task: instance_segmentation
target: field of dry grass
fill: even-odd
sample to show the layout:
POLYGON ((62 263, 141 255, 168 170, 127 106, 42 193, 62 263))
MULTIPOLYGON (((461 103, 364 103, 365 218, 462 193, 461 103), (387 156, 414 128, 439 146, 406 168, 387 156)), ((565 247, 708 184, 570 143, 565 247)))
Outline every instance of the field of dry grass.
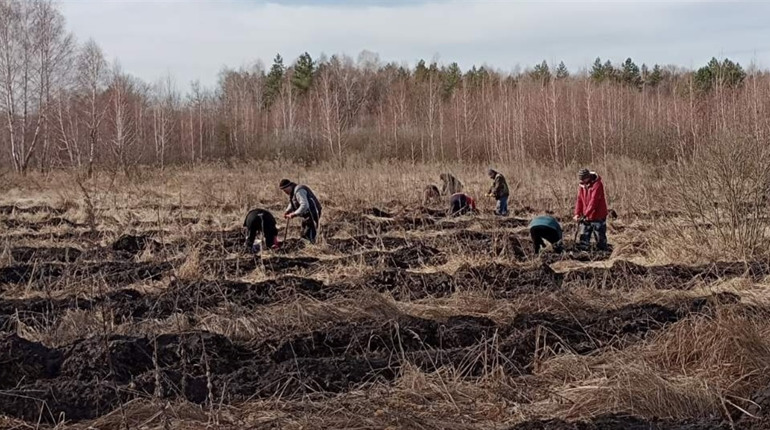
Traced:
POLYGON ((769 264, 767 260, 735 261, 728 250, 698 254, 680 243, 688 227, 666 203, 666 189, 655 170, 622 159, 608 166, 596 166, 605 179, 610 205, 620 216, 607 227, 613 251, 533 255, 526 225, 532 216, 548 211, 563 220, 569 250, 576 227, 569 220, 575 189, 575 166, 559 171, 537 166, 499 166, 514 190, 510 218, 493 217, 494 202, 481 197, 489 185, 484 165, 435 166, 392 164, 303 167, 268 163, 143 172, 130 180, 102 173, 84 183, 65 171, 44 176, 5 177, 0 188, 0 428, 164 429, 169 428, 533 429, 766 428, 770 396, 769 264), (307 245, 298 240, 299 226, 290 224, 286 246, 261 258, 243 253, 242 221, 249 208, 262 207, 279 214, 286 202, 276 183, 284 176, 311 185, 325 205, 319 244, 307 245), (420 205, 420 191, 443 171, 452 171, 480 201, 481 215, 448 219, 420 205))

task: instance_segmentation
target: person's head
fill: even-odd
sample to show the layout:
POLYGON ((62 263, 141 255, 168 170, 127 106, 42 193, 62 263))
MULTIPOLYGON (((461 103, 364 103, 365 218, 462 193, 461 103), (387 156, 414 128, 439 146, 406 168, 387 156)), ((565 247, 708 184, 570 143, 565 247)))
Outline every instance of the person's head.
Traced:
POLYGON ((287 179, 282 179, 279 183, 279 187, 282 191, 288 195, 291 195, 296 185, 295 183, 287 179))
POLYGON ((591 182, 591 180, 592 176, 590 171, 586 168, 581 168, 578 173, 578 178, 581 184, 585 185, 591 182))
POLYGON ((490 168, 488 171, 488 176, 493 179, 494 179, 497 174, 497 170, 496 172, 495 170, 490 168))

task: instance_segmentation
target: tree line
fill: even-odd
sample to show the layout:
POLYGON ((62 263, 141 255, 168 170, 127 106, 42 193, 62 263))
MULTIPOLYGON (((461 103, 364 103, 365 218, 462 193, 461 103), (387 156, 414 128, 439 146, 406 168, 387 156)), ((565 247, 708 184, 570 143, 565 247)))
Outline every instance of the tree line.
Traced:
POLYGON ((282 158, 308 163, 332 159, 343 161, 352 154, 370 160, 395 159, 418 163, 458 160, 511 162, 534 160, 563 166, 574 162, 599 162, 616 155, 659 162, 687 155, 699 142, 725 130, 762 140, 769 130, 767 118, 769 79, 765 71, 746 71, 731 59, 713 60, 695 71, 660 65, 638 65, 630 58, 617 63, 598 58, 589 69, 571 73, 565 64, 550 65, 545 61, 528 69, 504 72, 485 66, 462 70, 457 63, 418 62, 415 67, 381 61, 376 54, 364 51, 355 59, 342 55, 314 59, 306 52, 290 63, 278 54, 267 69, 259 63, 251 67, 222 69, 217 86, 207 89, 195 81, 181 89, 171 76, 149 84, 125 72, 117 62, 109 65, 98 43, 92 40, 79 44, 67 30, 64 18, 52 1, 0 0, 0 109, 4 125, 0 133, 1 165, 23 173, 31 169, 76 168, 91 175, 98 166, 128 173, 133 166, 196 163, 227 159, 282 158))

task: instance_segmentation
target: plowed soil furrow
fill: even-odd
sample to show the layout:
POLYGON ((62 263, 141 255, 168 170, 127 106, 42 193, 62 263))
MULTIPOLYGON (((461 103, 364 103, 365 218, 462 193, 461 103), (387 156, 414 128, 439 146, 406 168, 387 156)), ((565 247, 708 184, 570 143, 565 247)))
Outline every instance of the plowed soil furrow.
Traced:
MULTIPOLYGON (((510 324, 498 325, 485 318, 473 317, 454 317, 444 322, 414 318, 404 318, 396 322, 380 323, 344 323, 278 343, 272 356, 275 361, 284 361, 296 358, 312 358, 336 356, 343 353, 360 355, 385 353, 410 356, 420 366, 430 371, 447 363, 459 367, 475 356, 477 360, 472 366, 465 366, 469 374, 477 374, 480 369, 502 363, 510 372, 527 373, 538 343, 541 348, 549 347, 555 352, 568 351, 583 355, 610 346, 618 347, 643 338, 650 332, 677 321, 690 313, 703 311, 709 303, 708 297, 681 302, 679 306, 666 306, 654 304, 633 305, 613 310, 594 312, 587 311, 582 315, 529 314, 517 317, 510 324), (487 342, 498 354, 487 354, 484 361, 476 350, 480 344, 487 342)), ((735 297, 718 295, 715 300, 731 302, 735 297)))
MULTIPOLYGON (((219 308, 233 306, 230 310, 237 313, 251 311, 261 306, 293 301, 301 295, 324 301, 334 297, 356 297, 363 287, 390 294, 397 300, 414 300, 447 297, 458 291, 484 292, 497 299, 510 299, 568 288, 577 288, 586 286, 606 288, 637 288, 643 286, 671 289, 689 288, 700 282, 744 276, 759 278, 765 276, 765 268, 762 264, 722 263, 697 267, 679 266, 639 266, 624 262, 617 262, 609 268, 586 268, 564 274, 555 272, 547 265, 523 267, 492 263, 478 266, 462 266, 452 275, 442 272, 419 273, 410 271, 391 259, 373 262, 385 268, 360 278, 335 284, 326 284, 307 277, 285 276, 254 283, 231 280, 186 282, 175 279, 163 293, 155 294, 123 289, 87 299, 77 298, 50 299, 46 298, 0 300, 0 331, 14 331, 12 322, 17 320, 32 326, 54 326, 67 310, 101 308, 109 311, 115 322, 138 321, 144 318, 161 319, 177 313, 195 312, 200 310, 215 311, 219 308)), ((144 279, 156 279, 164 273, 164 268, 156 265, 133 265, 122 263, 110 267, 128 267, 122 271, 73 272, 84 278, 89 273, 95 273, 111 285, 118 286, 144 279)), ((293 267, 311 270, 319 262, 315 259, 305 258, 272 257, 264 268, 277 272, 293 267)), ((224 273, 246 273, 255 269, 258 260, 252 259, 239 261, 211 262, 208 270, 219 270, 224 273), (219 264, 230 265, 217 268, 219 264)), ((36 279, 41 282, 64 277, 63 272, 48 279, 40 271, 36 279)), ((9 267, 0 271, 21 277, 9 267)), ((41 265, 39 270, 51 270, 53 266, 41 265)), ((49 281, 48 287, 57 286, 49 281)))
POLYGON ((511 430, 725 430, 733 428, 728 423, 717 420, 683 420, 661 419, 645 419, 630 415, 615 414, 596 417, 590 421, 569 422, 559 419, 539 420, 523 422, 509 429, 511 430))
POLYGON ((85 339, 60 348, 51 348, 11 335, 0 337, 0 388, 9 401, 0 402, 0 412, 29 420, 37 419, 44 401, 54 418, 64 411, 70 420, 93 418, 117 408, 120 402, 137 397, 185 398, 194 402, 216 399, 231 403, 253 398, 280 395, 291 398, 313 391, 338 392, 349 390, 368 382, 394 380, 404 359, 428 371, 452 365, 468 376, 477 376, 492 365, 499 364, 509 372, 528 373, 538 344, 555 352, 568 351, 584 354, 609 346, 620 347, 693 312, 707 312, 711 298, 698 298, 676 307, 648 304, 568 317, 550 314, 520 315, 509 324, 499 325, 486 318, 466 316, 453 317, 443 322, 412 317, 386 322, 371 321, 337 324, 325 329, 283 340, 270 340, 257 344, 234 342, 223 336, 207 333, 192 333, 151 337, 111 336, 85 339), (479 348, 487 348, 491 353, 481 354, 479 348))
POLYGON ((19 263, 28 263, 34 260, 45 262, 60 262, 69 263, 74 262, 80 257, 83 252, 77 248, 71 247, 15 247, 10 250, 10 255, 14 262, 19 263))
POLYGON ((640 286, 652 286, 659 289, 687 289, 699 283, 705 283, 740 277, 744 277, 756 281, 770 275, 770 265, 760 262, 743 263, 739 262, 725 262, 696 266, 677 265, 643 266, 626 261, 619 260, 614 262, 610 268, 583 268, 569 271, 564 276, 564 285, 573 285, 577 284, 595 288, 636 288, 640 286))
POLYGON ((73 264, 59 263, 35 263, 21 264, 0 268, 0 284, 27 284, 36 290, 44 290, 61 288, 72 285, 79 285, 86 281, 103 281, 112 286, 126 285, 143 280, 157 280, 173 267, 171 262, 149 263, 139 263, 128 261, 107 261, 99 263, 77 263, 73 264))

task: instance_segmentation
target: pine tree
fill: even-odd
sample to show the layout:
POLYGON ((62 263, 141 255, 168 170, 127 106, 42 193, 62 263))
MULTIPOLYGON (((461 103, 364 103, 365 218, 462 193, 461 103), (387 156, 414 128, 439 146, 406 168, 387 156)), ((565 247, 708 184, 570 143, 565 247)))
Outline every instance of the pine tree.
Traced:
POLYGON ((274 60, 274 62, 265 80, 264 103, 265 108, 270 108, 280 93, 285 69, 281 55, 277 54, 274 60))
POLYGON ((590 76, 593 80, 597 82, 601 82, 606 79, 605 70, 600 58, 597 57, 591 69, 590 76))
POLYGON ((623 64, 620 77, 622 82, 626 85, 634 87, 640 87, 641 83, 641 77, 639 67, 633 62, 631 58, 627 58, 623 64))
POLYGON ((445 99, 449 98, 459 84, 462 78, 462 73, 459 66, 456 62, 452 62, 449 66, 442 70, 443 82, 443 95, 445 99))
POLYGON ((647 79, 647 84, 653 87, 657 86, 663 79, 662 68, 657 64, 655 64, 652 71, 647 79))
POLYGON ((702 67, 695 72, 694 79, 696 86, 699 90, 704 92, 709 91, 716 85, 722 85, 730 87, 735 87, 740 86, 745 78, 746 74, 740 64, 727 59, 724 60, 720 63, 716 58, 712 58, 706 66, 702 67))
POLYGON ((533 70, 530 73, 530 77, 534 80, 539 81, 544 84, 550 81, 551 77, 551 73, 547 63, 544 59, 543 62, 535 66, 533 70))
POLYGON ((556 70, 556 78, 560 80, 565 79, 569 77, 569 72, 566 66, 562 60, 557 67, 556 70))
POLYGON ((294 72, 291 79, 294 86, 299 92, 302 95, 306 94, 312 85, 313 77, 316 66, 311 56, 305 51, 298 59, 294 66, 294 72))
POLYGON ((617 71, 612 64, 610 60, 607 60, 602 67, 603 71, 604 79, 613 81, 617 81, 619 77, 618 78, 618 73, 617 71))
POLYGON ((418 81, 422 81, 427 80, 429 71, 424 60, 420 59, 422 60, 419 60, 415 68, 415 79, 418 81))

